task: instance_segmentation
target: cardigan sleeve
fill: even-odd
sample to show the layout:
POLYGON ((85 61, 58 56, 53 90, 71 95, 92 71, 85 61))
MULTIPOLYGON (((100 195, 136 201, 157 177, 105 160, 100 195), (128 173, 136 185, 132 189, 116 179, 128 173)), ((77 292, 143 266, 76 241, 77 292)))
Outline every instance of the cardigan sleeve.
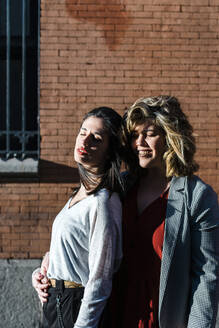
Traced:
POLYGON ((76 322, 73 328, 96 328, 100 319, 103 310, 110 295, 112 286, 112 277, 115 270, 117 270, 121 260, 122 255, 121 236, 121 211, 122 213, 121 204, 118 195, 113 194, 110 199, 104 199, 98 200, 98 204, 95 218, 90 229, 89 254, 89 278, 84 290, 84 294, 78 317, 76 322))
POLYGON ((216 320, 219 302, 219 213, 217 196, 211 187, 205 184, 198 182, 192 192, 190 214, 191 212, 191 289, 188 324, 187 328, 216 328, 216 320))

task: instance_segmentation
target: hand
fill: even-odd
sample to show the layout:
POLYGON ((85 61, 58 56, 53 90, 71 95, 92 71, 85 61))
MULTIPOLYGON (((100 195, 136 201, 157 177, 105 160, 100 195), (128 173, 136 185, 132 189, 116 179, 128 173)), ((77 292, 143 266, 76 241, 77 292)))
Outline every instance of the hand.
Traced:
POLYGON ((35 270, 32 275, 32 284, 35 289, 37 292, 39 298, 41 302, 42 303, 48 302, 47 301, 48 294, 47 292, 49 285, 48 278, 40 273, 40 268, 39 268, 35 270))
POLYGON ((41 266, 42 267, 37 269, 33 272, 32 277, 32 284, 35 289, 37 292, 40 299, 41 303, 43 303, 47 302, 48 293, 47 292, 49 285, 49 281, 47 277, 47 271, 49 263, 49 252, 47 252, 44 257, 41 266))

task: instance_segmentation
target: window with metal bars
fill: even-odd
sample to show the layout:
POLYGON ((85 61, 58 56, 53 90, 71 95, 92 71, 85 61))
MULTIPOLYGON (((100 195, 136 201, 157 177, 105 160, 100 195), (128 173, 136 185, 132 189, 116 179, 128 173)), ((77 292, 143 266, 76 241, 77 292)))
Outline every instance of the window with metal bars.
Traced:
POLYGON ((38 94, 39 28, 39 24, 40 0, 0 0, 0 74, 1 78, 0 85, 0 172, 37 172, 39 155, 39 130, 38 107, 38 94))

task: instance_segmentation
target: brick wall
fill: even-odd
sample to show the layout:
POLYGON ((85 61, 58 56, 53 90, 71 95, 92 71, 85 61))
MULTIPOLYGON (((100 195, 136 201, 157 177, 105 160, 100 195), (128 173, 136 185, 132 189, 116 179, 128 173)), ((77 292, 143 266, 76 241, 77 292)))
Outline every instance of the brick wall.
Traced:
POLYGON ((219 192, 219 73, 219 20, 219 2, 214 0, 122 0, 41 0, 40 77, 40 110, 41 158, 39 176, 35 181, 0 181, 0 258, 40 258, 48 248, 52 221, 54 216, 63 205, 77 179, 73 161, 73 146, 79 123, 84 113, 98 105, 108 105, 116 109, 122 114, 125 107, 129 105, 137 98, 144 95, 170 94, 178 97, 184 110, 188 115, 197 135, 197 159, 200 164, 199 175, 219 192))

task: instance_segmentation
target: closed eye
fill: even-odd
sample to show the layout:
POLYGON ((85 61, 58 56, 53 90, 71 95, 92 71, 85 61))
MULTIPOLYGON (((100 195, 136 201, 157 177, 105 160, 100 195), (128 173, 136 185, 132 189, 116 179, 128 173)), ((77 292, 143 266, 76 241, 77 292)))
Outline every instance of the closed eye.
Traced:
POLYGON ((146 136, 153 137, 153 136, 157 136, 158 134, 154 132, 147 132, 146 136))
POLYGON ((93 135, 93 137, 94 141, 98 142, 102 142, 102 138, 98 135, 93 135))

